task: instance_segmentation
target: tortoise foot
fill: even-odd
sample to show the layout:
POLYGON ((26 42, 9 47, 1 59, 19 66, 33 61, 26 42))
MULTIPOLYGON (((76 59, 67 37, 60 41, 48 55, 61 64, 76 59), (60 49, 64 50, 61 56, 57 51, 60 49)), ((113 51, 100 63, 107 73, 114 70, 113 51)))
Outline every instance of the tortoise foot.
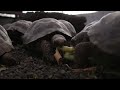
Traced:
POLYGON ((12 66, 17 64, 16 60, 14 59, 10 53, 5 53, 1 58, 1 64, 8 66, 12 66))

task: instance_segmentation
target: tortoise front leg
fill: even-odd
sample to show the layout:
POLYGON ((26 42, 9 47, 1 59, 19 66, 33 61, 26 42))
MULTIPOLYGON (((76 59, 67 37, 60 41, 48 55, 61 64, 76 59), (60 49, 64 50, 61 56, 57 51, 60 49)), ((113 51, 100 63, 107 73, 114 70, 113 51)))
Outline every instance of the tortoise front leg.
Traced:
POLYGON ((78 44, 75 46, 75 64, 78 64, 75 66, 79 67, 84 68, 88 66, 89 64, 89 62, 88 57, 92 56, 92 54, 94 49, 94 45, 90 42, 82 42, 78 44))
POLYGON ((55 59, 54 56, 56 48, 48 41, 46 40, 42 40, 40 45, 42 54, 43 54, 43 57, 49 62, 55 63, 55 59))
POLYGON ((11 52, 10 52, 3 54, 0 59, 0 63, 8 66, 16 65, 17 64, 16 60, 12 57, 11 52))

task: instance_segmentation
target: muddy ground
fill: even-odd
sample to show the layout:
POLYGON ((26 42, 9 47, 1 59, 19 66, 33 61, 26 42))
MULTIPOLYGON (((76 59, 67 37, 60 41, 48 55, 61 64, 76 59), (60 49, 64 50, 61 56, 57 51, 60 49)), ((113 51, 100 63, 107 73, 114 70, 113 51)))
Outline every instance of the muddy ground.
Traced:
MULTIPOLYGON (((106 78, 105 74, 103 78, 103 76, 99 71, 97 72, 98 71, 89 72, 85 72, 77 73, 73 72, 64 64, 60 66, 56 64, 47 63, 41 58, 36 57, 29 54, 28 53, 24 48, 21 47, 23 46, 18 45, 20 46, 16 46, 14 51, 12 53, 13 55, 19 63, 18 65, 9 67, 4 67, 6 66, 1 65, 0 72, 0 79, 101 79, 106 78)), ((107 77, 108 79, 108 76, 107 77)))

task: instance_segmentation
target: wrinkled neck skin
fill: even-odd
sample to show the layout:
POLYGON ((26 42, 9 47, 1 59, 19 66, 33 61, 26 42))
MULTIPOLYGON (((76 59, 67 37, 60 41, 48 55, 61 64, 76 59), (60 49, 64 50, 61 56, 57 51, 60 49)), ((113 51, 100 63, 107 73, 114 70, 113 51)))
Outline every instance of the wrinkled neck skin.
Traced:
POLYGON ((59 34, 56 34, 52 36, 51 40, 52 44, 56 47, 61 47, 65 45, 66 45, 67 40, 66 39, 63 35, 59 34))

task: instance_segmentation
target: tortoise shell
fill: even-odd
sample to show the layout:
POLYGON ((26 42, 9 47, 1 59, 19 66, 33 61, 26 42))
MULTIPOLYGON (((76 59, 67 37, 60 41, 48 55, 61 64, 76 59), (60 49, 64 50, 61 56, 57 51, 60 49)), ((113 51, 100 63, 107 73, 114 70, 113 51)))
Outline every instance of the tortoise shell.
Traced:
POLYGON ((19 20, 11 24, 6 25, 7 29, 6 27, 7 32, 9 30, 16 30, 21 33, 24 34, 25 33, 27 29, 32 23, 31 21, 21 20, 19 20))
POLYGON ((7 52, 10 52, 13 48, 14 50, 13 44, 12 46, 12 42, 8 35, 7 31, 0 25, 0 56, 7 52))
POLYGON ((107 53, 116 55, 120 56, 120 11, 115 12, 111 13, 110 13, 106 15, 105 15, 99 20, 93 23, 86 26, 77 36, 81 35, 83 34, 79 34, 83 32, 87 32, 87 33, 91 42, 98 47, 98 48, 107 53))
POLYGON ((52 18, 43 18, 38 20, 37 20, 32 23, 32 24, 25 33, 23 37, 23 43, 26 44, 27 44, 36 40, 50 34, 54 32, 59 32, 64 34, 70 37, 72 37, 73 36, 71 32, 70 32, 66 26, 67 25, 65 25, 60 21, 56 19, 52 18))

